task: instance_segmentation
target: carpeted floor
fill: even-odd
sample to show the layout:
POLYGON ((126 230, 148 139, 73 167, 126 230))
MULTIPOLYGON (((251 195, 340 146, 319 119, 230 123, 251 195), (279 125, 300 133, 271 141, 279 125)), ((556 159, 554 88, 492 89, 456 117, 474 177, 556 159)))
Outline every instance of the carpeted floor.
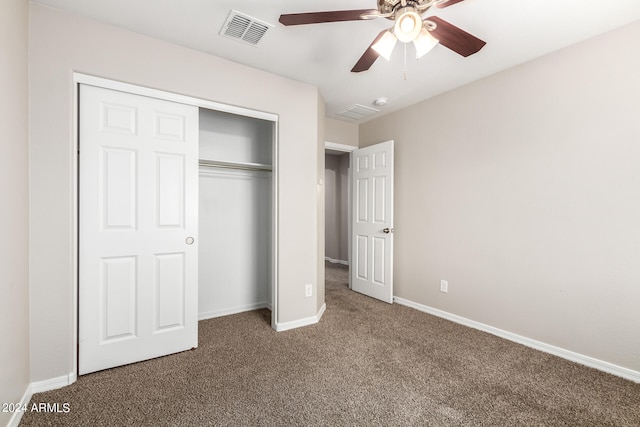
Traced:
POLYGON ((338 425, 393 426, 640 426, 640 385, 396 304, 389 305, 347 290, 347 269, 328 266, 326 289, 327 310, 318 325, 277 333, 270 328, 270 311, 261 310, 199 322, 199 349, 83 376, 71 386, 33 396, 32 403, 69 403, 69 413, 24 413, 20 426, 249 426, 254 425, 287 426, 338 425))

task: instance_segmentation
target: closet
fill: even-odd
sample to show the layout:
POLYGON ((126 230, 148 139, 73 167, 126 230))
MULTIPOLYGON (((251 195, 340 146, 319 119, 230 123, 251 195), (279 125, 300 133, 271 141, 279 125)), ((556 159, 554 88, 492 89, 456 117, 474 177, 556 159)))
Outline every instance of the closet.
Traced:
POLYGON ((271 308, 272 295, 273 233, 272 203, 273 197, 273 144, 275 137, 275 122, 201 108, 199 114, 199 259, 198 318, 204 319, 267 307, 271 308))
POLYGON ((86 82, 78 84, 78 371, 79 375, 190 349, 198 345, 198 320, 266 307, 278 311, 273 297, 275 253, 274 234, 274 155, 276 143, 277 116, 91 77, 81 77, 86 82))

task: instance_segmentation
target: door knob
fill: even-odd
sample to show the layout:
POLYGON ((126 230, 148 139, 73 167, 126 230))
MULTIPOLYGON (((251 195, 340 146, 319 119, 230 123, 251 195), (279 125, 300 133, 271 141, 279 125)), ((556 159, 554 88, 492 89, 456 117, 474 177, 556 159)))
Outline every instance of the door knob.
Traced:
POLYGON ((187 245, 192 245, 194 243, 195 239, 192 237, 187 237, 186 240, 185 239, 187 245))
POLYGON ((384 227, 383 232, 387 234, 395 232, 393 228, 385 228, 384 227))

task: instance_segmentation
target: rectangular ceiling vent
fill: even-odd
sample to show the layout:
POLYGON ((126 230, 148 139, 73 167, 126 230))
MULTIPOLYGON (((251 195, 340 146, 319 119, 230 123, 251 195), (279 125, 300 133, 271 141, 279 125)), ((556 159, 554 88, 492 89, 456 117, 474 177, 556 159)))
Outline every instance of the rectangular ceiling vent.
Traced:
POLYGON ((338 113, 337 114, 345 117, 358 120, 374 114, 380 111, 376 109, 358 104, 356 104, 343 111, 338 113))
POLYGON ((257 45, 272 25, 236 11, 232 10, 227 19, 220 32, 220 35, 250 44, 257 45))

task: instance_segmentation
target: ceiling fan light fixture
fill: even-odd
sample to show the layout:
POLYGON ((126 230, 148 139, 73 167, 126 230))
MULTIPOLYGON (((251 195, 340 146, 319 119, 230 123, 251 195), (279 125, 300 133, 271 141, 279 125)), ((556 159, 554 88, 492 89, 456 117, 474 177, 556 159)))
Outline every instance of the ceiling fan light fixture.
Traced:
POLYGON ((439 45, 439 40, 435 38, 428 29, 423 27, 417 37, 413 41, 416 51, 416 59, 419 59, 434 48, 438 43, 439 45))
POLYGON ((395 18, 394 32, 398 40, 405 43, 409 42, 415 39, 421 31, 422 25, 422 21, 417 11, 412 7, 404 7, 406 8, 399 9, 395 18))
POLYGON ((391 54, 397 42, 396 36, 390 31, 386 31, 380 39, 370 47, 389 62, 391 54))

